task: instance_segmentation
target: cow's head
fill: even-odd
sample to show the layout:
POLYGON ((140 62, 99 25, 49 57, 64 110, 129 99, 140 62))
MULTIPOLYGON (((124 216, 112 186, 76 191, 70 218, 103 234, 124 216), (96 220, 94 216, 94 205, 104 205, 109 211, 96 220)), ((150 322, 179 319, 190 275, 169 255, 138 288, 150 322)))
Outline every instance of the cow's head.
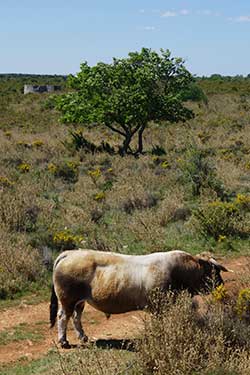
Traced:
POLYGON ((220 264, 215 260, 212 258, 208 259, 210 260, 199 259, 199 263, 202 269, 203 273, 201 283, 201 287, 204 291, 208 293, 210 292, 217 287, 222 284, 224 284, 224 282, 221 276, 221 272, 230 272, 227 268, 220 264))

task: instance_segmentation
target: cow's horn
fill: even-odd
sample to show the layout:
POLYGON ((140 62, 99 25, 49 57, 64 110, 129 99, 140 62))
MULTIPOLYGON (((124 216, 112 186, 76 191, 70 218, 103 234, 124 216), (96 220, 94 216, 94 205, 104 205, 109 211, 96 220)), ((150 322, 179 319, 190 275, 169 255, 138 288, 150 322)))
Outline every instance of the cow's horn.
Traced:
POLYGON ((218 263, 215 259, 211 258, 209 260, 210 264, 211 263, 217 267, 220 271, 227 272, 235 272, 232 270, 228 269, 222 265, 218 263))

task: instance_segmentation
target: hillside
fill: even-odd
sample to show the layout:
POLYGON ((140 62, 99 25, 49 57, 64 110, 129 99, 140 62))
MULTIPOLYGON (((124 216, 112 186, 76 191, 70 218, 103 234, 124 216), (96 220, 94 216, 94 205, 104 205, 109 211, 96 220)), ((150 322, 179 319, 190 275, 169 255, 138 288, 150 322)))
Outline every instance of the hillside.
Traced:
MULTIPOLYGON (((9 352, 15 351, 18 362, 4 365, 0 370, 5 374, 43 373, 52 374, 63 368, 64 373, 90 374, 123 373, 139 374, 146 369, 159 374, 164 373, 154 363, 179 368, 180 364, 176 347, 187 348, 181 365, 185 374, 195 368, 201 375, 211 368, 231 370, 236 374, 248 374, 249 365, 246 358, 250 333, 244 320, 236 318, 235 300, 238 290, 249 286, 249 270, 247 266, 250 246, 250 95, 248 78, 198 78, 197 82, 207 96, 200 96, 200 90, 186 93, 190 100, 186 104, 195 111, 195 118, 185 123, 172 124, 168 123, 150 124, 145 131, 145 153, 138 158, 131 156, 122 157, 118 154, 119 136, 104 128, 65 125, 59 122, 59 114, 55 109, 55 96, 47 94, 22 94, 23 83, 60 84, 67 90, 63 77, 10 76, 0 76, 0 298, 4 316, 13 316, 13 321, 4 319, 0 334, 5 345, 0 348, 3 363, 10 360, 9 352), (68 356, 59 352, 51 342, 54 336, 48 335, 47 318, 52 261, 58 252, 76 247, 89 248, 135 254, 182 249, 192 253, 206 253, 223 259, 236 273, 226 277, 226 290, 233 291, 233 299, 225 303, 225 310, 210 303, 210 324, 202 334, 193 319, 193 310, 185 296, 172 307, 168 306, 168 321, 153 318, 153 327, 143 320, 146 331, 137 353, 94 348, 72 353, 68 356), (179 328, 181 345, 176 345, 174 339, 179 328), (192 333, 182 330, 184 322, 188 322, 192 333), (199 362, 204 364, 205 372, 200 371, 199 362), (18 304, 17 312, 8 305, 18 304), (166 355, 165 347, 172 350, 170 356, 166 355), (27 323, 27 310, 33 323, 27 323), (163 346, 156 345, 160 337, 163 341, 163 346), (230 330, 236 324, 240 329, 230 330), (231 333, 237 331, 237 335, 232 338, 231 333), (196 348, 190 354, 189 347, 196 348), (204 354, 199 348, 205 348, 204 354)), ((98 319, 112 337, 136 337, 137 320, 132 321, 131 315, 118 317, 108 323, 95 312, 87 309, 86 318, 88 331, 98 339, 102 333, 98 319)), ((215 296, 219 301, 223 300, 225 291, 221 289, 215 296)), ((248 289, 244 289, 241 301, 248 301, 248 289)))
MULTIPOLYGON (((59 122, 59 116, 48 94, 30 94, 25 96, 19 92, 11 93, 11 89, 21 84, 19 78, 12 77, 10 82, 0 79, 1 90, 0 103, 1 112, 0 129, 0 176, 1 198, 0 233, 5 240, 1 244, 1 264, 7 264, 0 276, 5 282, 0 292, 3 297, 18 291, 29 281, 41 277, 34 249, 47 258, 52 254, 65 248, 83 247, 141 254, 156 251, 180 248, 195 253, 206 251, 230 254, 249 253, 250 174, 250 140, 249 136, 250 110, 249 79, 238 82, 239 92, 229 88, 229 83, 215 84, 222 88, 217 94, 208 94, 208 104, 189 102, 196 114, 196 118, 185 123, 172 124, 164 123, 145 129, 145 154, 138 159, 131 156, 121 158, 118 154, 111 155, 104 151, 93 154, 84 148, 78 148, 76 133, 80 130, 85 138, 99 146, 103 140, 117 150, 120 140, 111 131, 64 125, 59 122), (16 261, 15 252, 19 248, 26 260, 27 254, 31 262, 27 270, 20 257, 16 261), (18 285, 13 285, 13 276, 21 279, 18 285), (9 257, 13 258, 12 269, 8 269, 9 257), (18 275, 20 266, 23 270, 22 276, 18 275)), ((198 83, 205 89, 209 84, 205 78, 198 83)), ((211 81, 207 90, 211 92, 211 81)))

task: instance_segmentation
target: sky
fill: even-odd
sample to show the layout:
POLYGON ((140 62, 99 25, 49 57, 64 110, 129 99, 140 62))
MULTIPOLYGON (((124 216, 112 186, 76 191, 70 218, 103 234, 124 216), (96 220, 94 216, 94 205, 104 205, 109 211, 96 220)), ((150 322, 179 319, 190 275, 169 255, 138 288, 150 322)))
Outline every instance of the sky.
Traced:
POLYGON ((0 73, 75 74, 80 70, 80 64, 86 60, 91 67, 100 61, 110 63, 113 57, 121 58, 126 56, 131 51, 139 51, 143 46, 159 52, 161 48, 170 50, 173 57, 184 57, 186 67, 194 74, 199 76, 215 74, 232 75, 240 74, 245 75, 250 74, 250 0, 244 0, 96 0, 0 0, 0 73))

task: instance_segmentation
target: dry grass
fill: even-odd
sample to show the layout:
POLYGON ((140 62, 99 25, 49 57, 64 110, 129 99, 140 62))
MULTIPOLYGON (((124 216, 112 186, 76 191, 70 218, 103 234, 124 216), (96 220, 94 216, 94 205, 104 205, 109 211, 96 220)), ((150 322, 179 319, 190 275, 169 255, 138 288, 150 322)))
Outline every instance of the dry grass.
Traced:
POLYGON ((41 258, 36 250, 26 245, 25 240, 22 236, 18 237, 12 238, 10 236, 4 227, 0 227, 0 236, 1 240, 0 247, 0 298, 12 297, 16 293, 29 289, 32 283, 39 281, 44 277, 44 271, 41 264, 41 258))
POLYGON ((250 347, 249 345, 250 333, 249 325, 242 320, 236 318, 232 307, 228 306, 224 308, 222 305, 211 305, 205 317, 201 321, 194 312, 190 297, 185 293, 176 298, 170 295, 160 315, 154 315, 145 322, 145 332, 139 344, 138 352, 139 354, 139 361, 143 374, 172 374, 176 375, 201 374, 249 374, 250 358, 250 347))
MULTIPOLYGON (((230 94, 210 96, 208 106, 195 104, 191 104, 196 114, 196 118, 184 124, 152 124, 145 130, 145 154, 138 159, 102 153, 90 154, 65 147, 65 142, 69 135, 69 127, 58 122, 59 114, 53 109, 47 108, 45 104, 48 95, 39 95, 19 96, 4 107, 0 128, 0 224, 5 227, 7 238, 22 234, 22 239, 26 246, 30 244, 42 252, 45 245, 55 251, 52 239, 54 234, 66 229, 74 236, 81 236, 85 239, 81 246, 114 251, 140 254, 177 248, 193 252, 235 249, 249 253, 249 237, 241 238, 233 235, 229 240, 231 246, 225 247, 214 238, 204 236, 192 223, 194 210, 213 200, 225 198, 229 200, 238 193, 249 194, 250 140, 248 129, 249 120, 249 99, 230 94), (204 171, 199 171, 199 164, 195 165, 192 152, 205 155, 203 161, 204 171), (165 149, 166 154, 157 157, 149 152, 156 145, 165 149), (71 178, 69 169, 63 167, 69 163, 76 165, 76 175, 71 178), (63 173, 55 173, 50 165, 62 168, 63 173), (206 167, 209 163, 210 167, 210 175, 206 176, 206 167), (19 168, 22 164, 29 165, 29 170, 19 168), (196 181, 197 172, 200 178, 196 181)), ((96 128, 82 128, 84 137, 99 145, 103 139, 115 147, 121 142, 116 135, 104 129, 100 131, 96 128)))
POLYGON ((182 375, 216 375, 230 374, 235 375, 250 375, 250 328, 248 322, 238 318, 235 312, 235 305, 231 304, 224 305, 210 301, 205 315, 201 315, 195 311, 190 296, 184 292, 177 297, 171 294, 165 295, 155 294, 152 301, 159 312, 146 317, 144 322, 145 328, 141 338, 135 342, 135 352, 111 349, 106 350, 91 346, 76 351, 72 354, 65 356, 59 356, 62 374, 70 374, 85 375, 92 374, 101 375, 110 374, 114 375, 119 374, 154 374, 161 375, 165 374, 182 375))

